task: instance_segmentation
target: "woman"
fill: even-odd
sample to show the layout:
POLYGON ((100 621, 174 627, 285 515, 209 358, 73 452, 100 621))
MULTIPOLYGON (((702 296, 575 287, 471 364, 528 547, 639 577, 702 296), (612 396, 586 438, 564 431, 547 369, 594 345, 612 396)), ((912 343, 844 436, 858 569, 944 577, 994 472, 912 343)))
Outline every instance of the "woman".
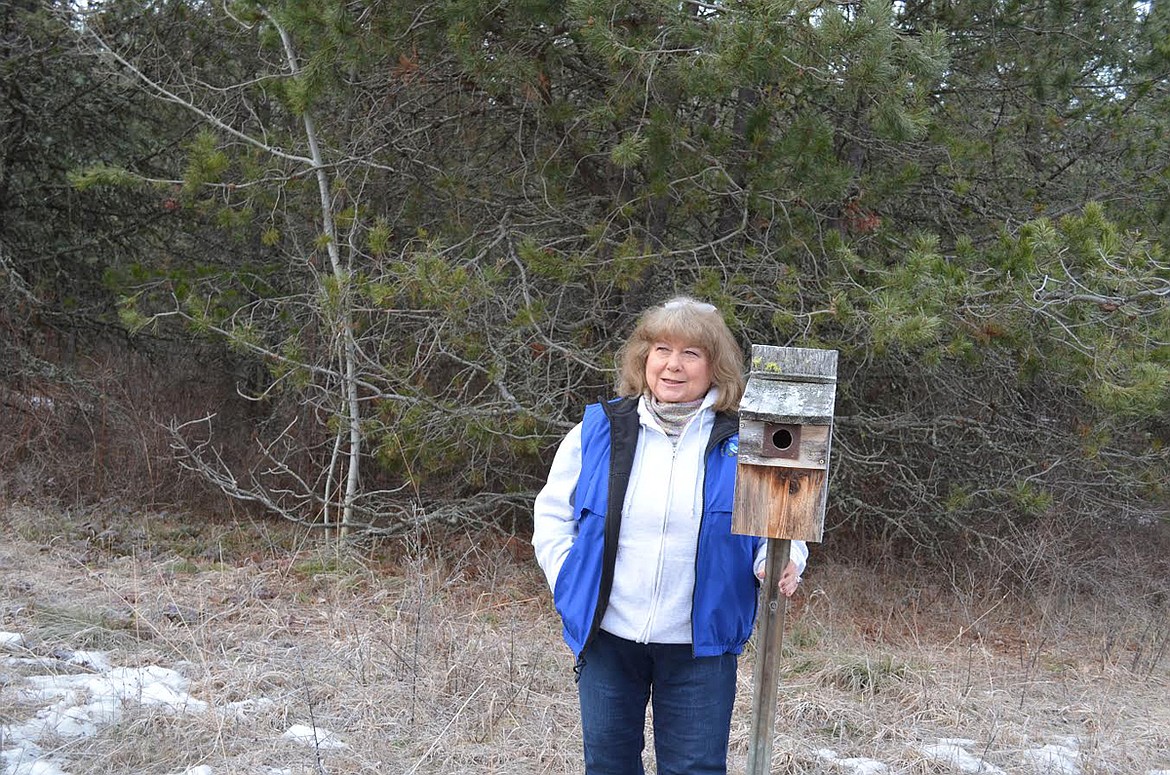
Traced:
MULTIPOLYGON (((657 767, 661 775, 725 774, 737 658, 751 633, 756 611, 757 576, 763 575, 765 541, 730 533, 739 424, 734 411, 744 391, 743 354, 715 307, 681 296, 645 312, 622 352, 616 399, 587 407, 582 422, 571 430, 558 449, 545 487, 536 499, 533 544, 564 625, 564 636, 576 657, 587 775, 641 774, 646 706, 652 699, 657 767)), ((807 559, 805 543, 793 541, 791 560, 778 584, 785 595, 794 593, 807 559)))

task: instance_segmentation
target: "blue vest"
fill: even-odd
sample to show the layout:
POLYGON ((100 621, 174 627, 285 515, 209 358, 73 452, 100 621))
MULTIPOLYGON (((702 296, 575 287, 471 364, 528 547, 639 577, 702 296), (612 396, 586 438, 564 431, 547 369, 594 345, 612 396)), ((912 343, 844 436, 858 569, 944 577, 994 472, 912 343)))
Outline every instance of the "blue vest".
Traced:
MULTIPOLYGON (((563 637, 578 657, 600 627, 612 585, 624 501, 636 449, 639 427, 636 399, 616 399, 606 403, 587 406, 582 423, 582 469, 571 500, 579 532, 559 572, 554 589, 554 601, 564 624, 563 637)), ((762 539, 730 533, 738 447, 738 419, 733 413, 717 413, 705 453, 703 504, 695 563, 695 586, 692 599, 692 649, 696 657, 740 652, 752 633, 757 604, 757 581, 753 572, 754 556, 762 539)))

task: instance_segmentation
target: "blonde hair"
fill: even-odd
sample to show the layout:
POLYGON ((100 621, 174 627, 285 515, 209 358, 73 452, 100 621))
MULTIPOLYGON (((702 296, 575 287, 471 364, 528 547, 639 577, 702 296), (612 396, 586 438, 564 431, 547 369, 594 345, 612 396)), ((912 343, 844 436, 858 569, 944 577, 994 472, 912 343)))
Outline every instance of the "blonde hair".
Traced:
POLYGON ((718 399, 714 407, 716 411, 736 410, 744 390, 743 352, 715 306, 684 296, 678 296, 645 311, 618 355, 619 367, 616 391, 619 396, 639 397, 648 392, 645 374, 646 363, 651 347, 662 340, 675 341, 701 349, 708 359, 713 386, 719 389, 718 399))

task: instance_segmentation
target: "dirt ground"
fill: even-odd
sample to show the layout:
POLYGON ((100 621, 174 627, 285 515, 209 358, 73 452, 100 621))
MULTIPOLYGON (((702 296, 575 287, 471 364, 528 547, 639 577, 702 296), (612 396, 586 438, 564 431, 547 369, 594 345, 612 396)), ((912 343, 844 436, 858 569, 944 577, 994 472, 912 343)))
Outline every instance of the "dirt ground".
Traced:
MULTIPOLYGON (((9 505, 0 514, 0 675, 0 745, 8 773, 192 773, 581 773, 580 740, 572 667, 547 590, 523 538, 492 531, 414 535, 391 544, 336 550, 278 523, 202 523, 184 517, 119 511, 74 516, 9 505), (45 720, 83 713, 86 696, 48 697, 31 690, 51 676, 91 675, 152 666, 174 672, 191 704, 153 703, 127 698, 80 735, 45 720), (30 728, 42 730, 23 760, 14 753, 30 728)), ((838 563, 814 551, 810 572, 788 616, 772 771, 784 773, 1170 773, 1170 583, 1161 571, 1096 590, 1038 573, 1022 594, 1000 568, 921 574, 887 564, 838 563)), ((732 733, 732 773, 745 770, 754 653, 751 644, 741 659, 740 692, 732 733)))

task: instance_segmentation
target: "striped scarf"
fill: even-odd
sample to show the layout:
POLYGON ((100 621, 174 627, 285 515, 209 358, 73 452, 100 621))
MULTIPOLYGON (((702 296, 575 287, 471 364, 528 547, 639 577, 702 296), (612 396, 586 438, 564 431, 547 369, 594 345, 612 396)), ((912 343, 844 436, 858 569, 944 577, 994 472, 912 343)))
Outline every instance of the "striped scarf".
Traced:
POLYGON ((673 444, 677 446, 678 439, 687 424, 695 415, 699 411, 704 399, 700 398, 693 401, 674 403, 660 402, 652 394, 647 396, 647 405, 651 413, 673 444))

